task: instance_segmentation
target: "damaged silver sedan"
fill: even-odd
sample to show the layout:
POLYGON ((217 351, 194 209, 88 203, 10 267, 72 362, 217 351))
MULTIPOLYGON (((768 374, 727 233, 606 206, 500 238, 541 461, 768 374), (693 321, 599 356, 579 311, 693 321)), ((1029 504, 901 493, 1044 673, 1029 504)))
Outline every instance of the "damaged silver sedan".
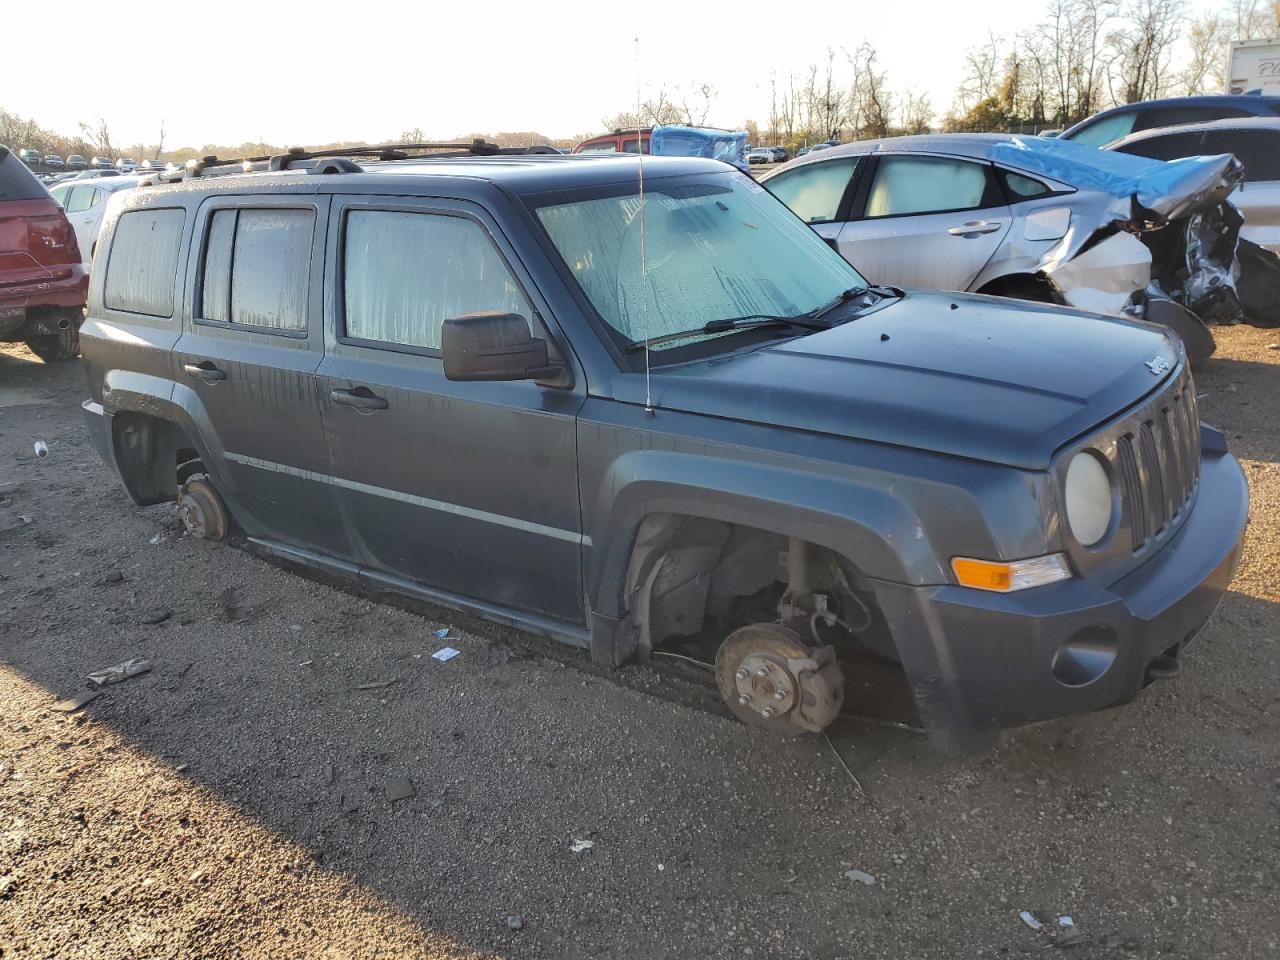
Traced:
POLYGON ((1241 216, 1225 199, 1241 180, 1240 166, 1232 156, 1196 157, 1167 163, 1049 139, 998 134, 955 134, 893 138, 849 144, 795 161, 761 181, 867 277, 878 284, 975 292, 1065 304, 1100 313, 1132 315, 1168 324, 1180 333, 1194 362, 1212 353, 1214 341, 1202 322, 1234 322, 1241 313, 1232 275, 1241 216))

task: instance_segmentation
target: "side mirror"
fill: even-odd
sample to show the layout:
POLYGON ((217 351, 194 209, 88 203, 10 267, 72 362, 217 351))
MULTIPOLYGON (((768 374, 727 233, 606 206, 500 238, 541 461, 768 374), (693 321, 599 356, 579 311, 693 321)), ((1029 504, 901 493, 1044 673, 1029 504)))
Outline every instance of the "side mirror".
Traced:
POLYGON ((443 323, 442 348, 445 376, 452 381, 501 381, 553 379, 561 375, 565 369, 562 364, 549 361, 547 341, 531 336, 528 320, 516 314, 476 313, 448 319, 443 323))

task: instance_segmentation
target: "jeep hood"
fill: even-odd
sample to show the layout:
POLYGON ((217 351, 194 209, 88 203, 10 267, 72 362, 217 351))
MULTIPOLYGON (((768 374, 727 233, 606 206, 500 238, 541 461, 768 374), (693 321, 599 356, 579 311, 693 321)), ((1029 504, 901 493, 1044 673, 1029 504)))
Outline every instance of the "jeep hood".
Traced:
MULTIPOLYGON (((1036 470, 1046 469, 1056 449, 1133 405, 1162 383, 1181 360, 1181 348, 1157 326, 1137 321, 1086 314, 1065 308, 981 296, 912 292, 896 303, 823 331, 708 360, 652 370, 652 396, 659 415, 666 409, 896 445, 1036 470)), ((638 403, 644 401, 644 375, 627 373, 615 381, 616 399, 638 403)))

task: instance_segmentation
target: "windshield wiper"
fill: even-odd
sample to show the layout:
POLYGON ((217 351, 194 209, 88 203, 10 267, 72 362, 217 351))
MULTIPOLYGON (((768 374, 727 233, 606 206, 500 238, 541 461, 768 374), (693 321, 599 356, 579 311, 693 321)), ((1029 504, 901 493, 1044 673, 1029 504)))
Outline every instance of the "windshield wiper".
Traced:
POLYGON ((628 345, 627 351, 634 351, 703 334, 710 334, 775 327, 795 327, 813 330, 828 329, 826 324, 811 322, 811 315, 807 314, 793 317, 763 314, 755 314, 737 317, 713 320, 698 327, 687 330, 654 336, 628 345))

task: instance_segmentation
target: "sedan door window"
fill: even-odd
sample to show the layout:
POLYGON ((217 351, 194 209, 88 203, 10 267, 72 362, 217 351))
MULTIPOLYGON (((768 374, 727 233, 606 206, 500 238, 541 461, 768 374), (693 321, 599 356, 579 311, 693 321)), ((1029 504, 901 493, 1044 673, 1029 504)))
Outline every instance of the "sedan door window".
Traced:
POLYGON ((938 157, 906 156, 885 156, 880 159, 867 202, 865 217, 870 218, 980 209, 988 204, 989 179, 986 167, 972 162, 938 157))
POLYGON ((860 158, 852 157, 820 163, 806 164, 771 177, 765 185, 779 199, 802 219, 811 224, 828 223, 837 219, 841 203, 851 178, 857 168, 860 158))

